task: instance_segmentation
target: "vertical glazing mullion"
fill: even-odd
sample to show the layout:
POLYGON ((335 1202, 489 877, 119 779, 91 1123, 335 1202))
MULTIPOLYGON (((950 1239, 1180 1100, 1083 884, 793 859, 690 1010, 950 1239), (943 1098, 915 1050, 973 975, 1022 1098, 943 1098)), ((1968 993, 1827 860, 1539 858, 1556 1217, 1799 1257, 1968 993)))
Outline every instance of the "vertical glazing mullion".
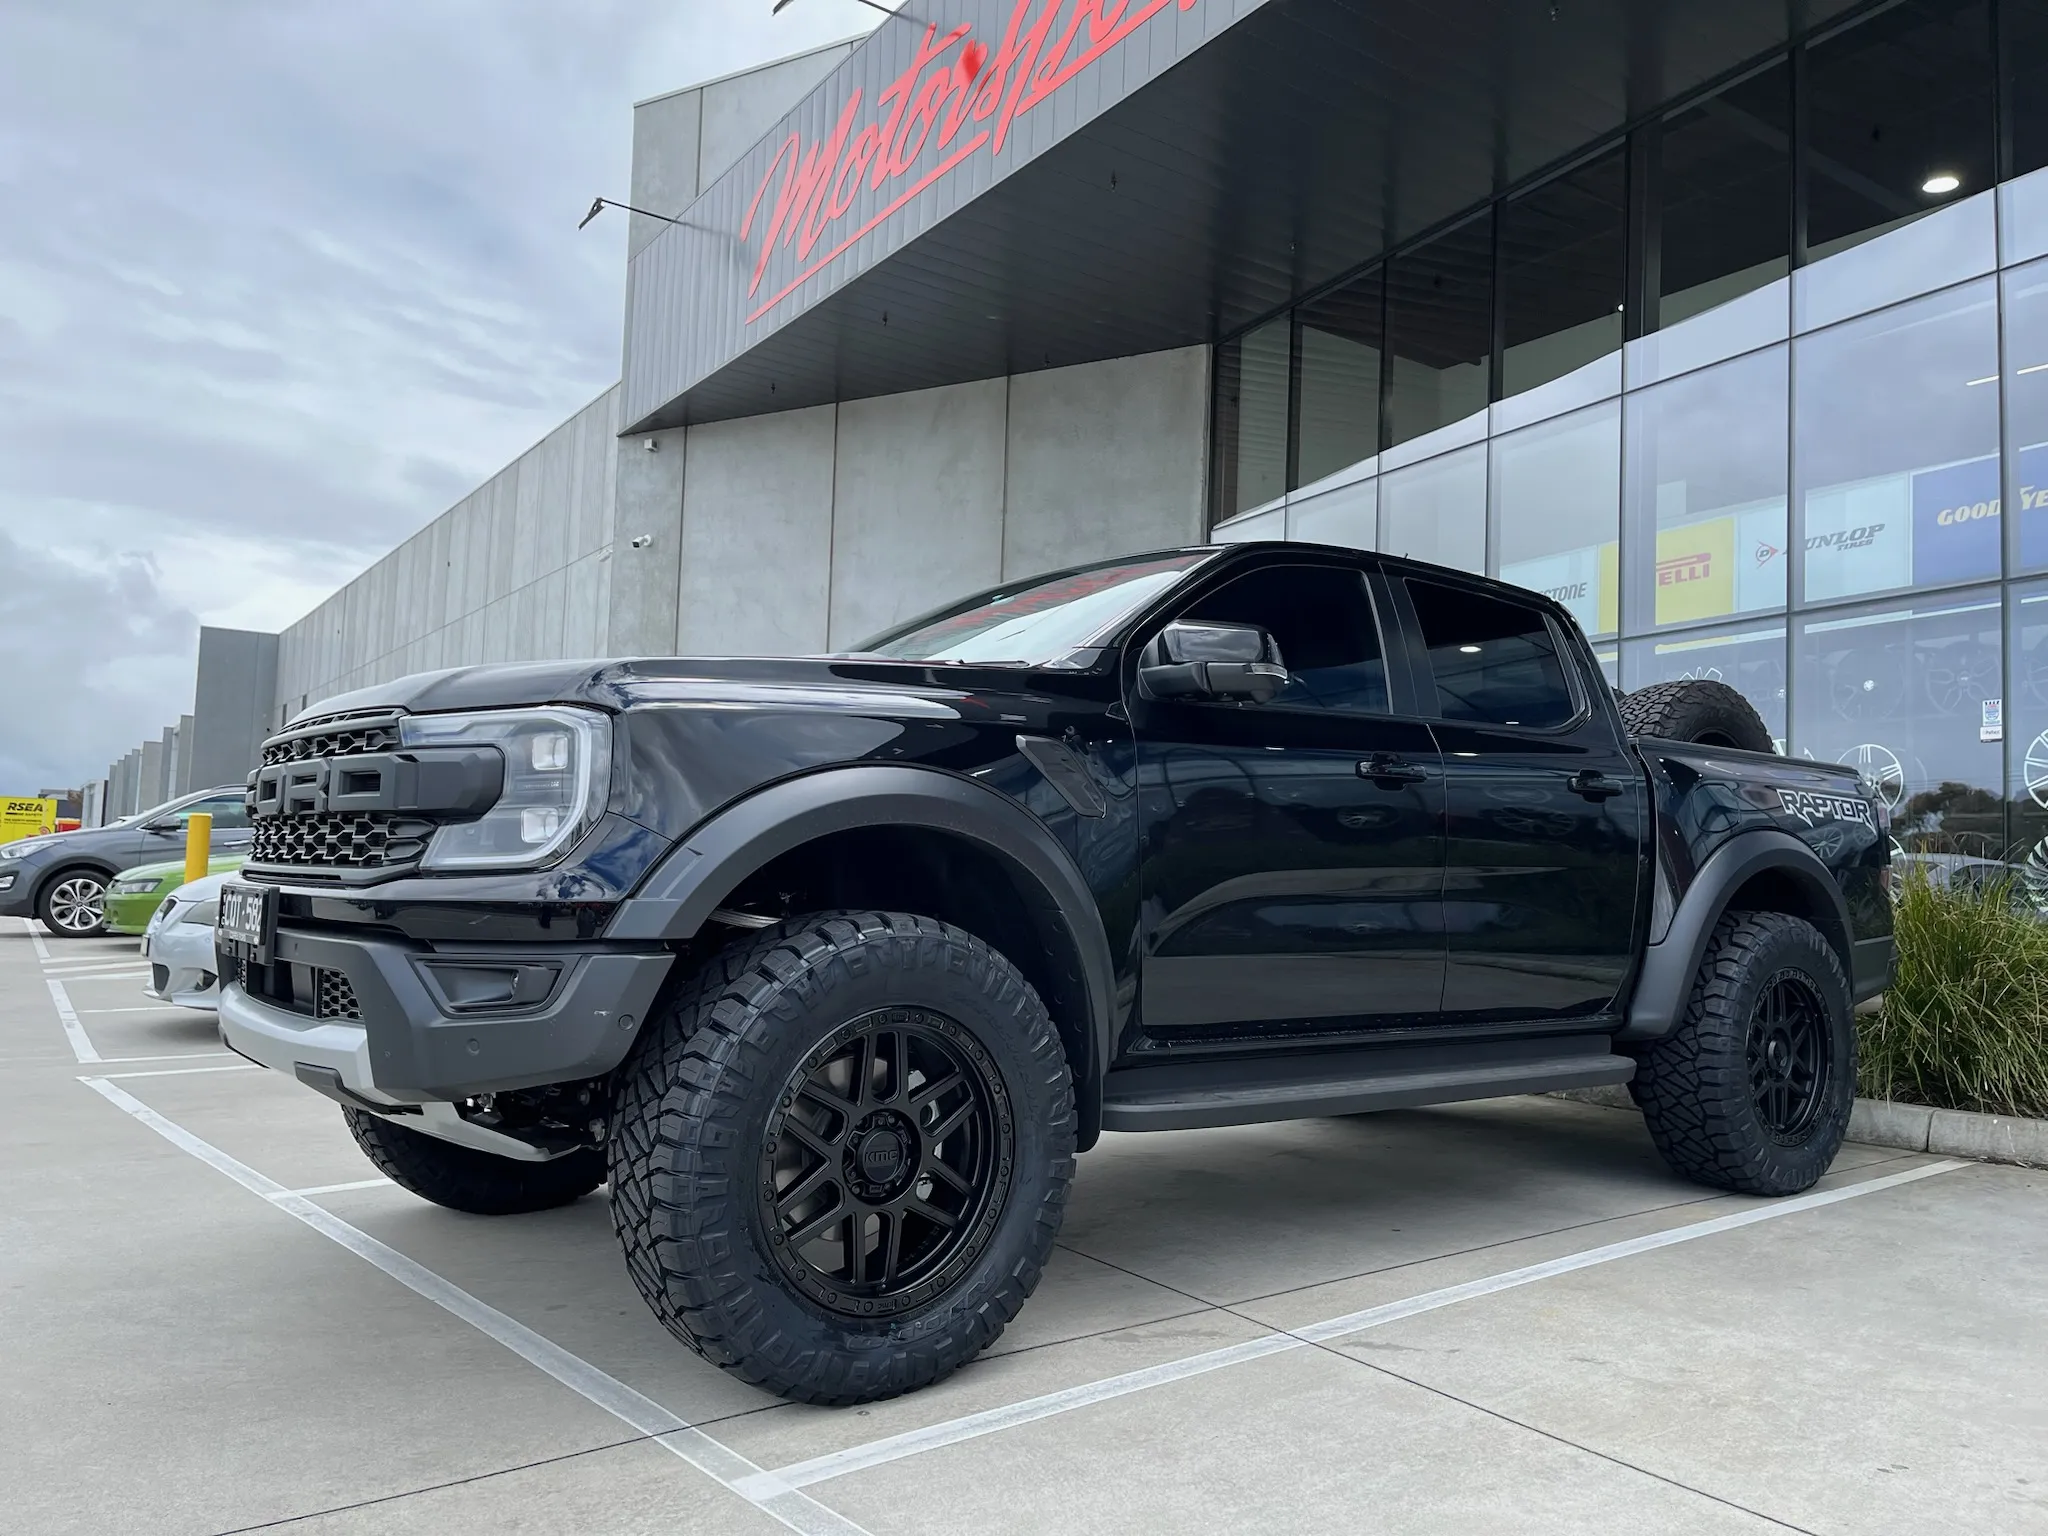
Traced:
POLYGON ((1810 150, 1809 107, 1809 66, 1808 45, 1802 42, 1792 49, 1789 58, 1791 101, 1791 144, 1789 190, 1791 227, 1788 265, 1795 270, 1805 265, 1808 257, 1808 208, 1806 164, 1810 150))
MULTIPOLYGON (((1380 278, 1378 292, 1380 353, 1379 406, 1376 439, 1378 453, 1383 453, 1392 446, 1394 359, 1394 339, 1391 324, 1391 281, 1393 262, 1384 259, 1379 266, 1380 278)), ((1380 476, 1376 473, 1374 481, 1374 549, 1385 549, 1384 515, 1385 498, 1382 492, 1380 476)))

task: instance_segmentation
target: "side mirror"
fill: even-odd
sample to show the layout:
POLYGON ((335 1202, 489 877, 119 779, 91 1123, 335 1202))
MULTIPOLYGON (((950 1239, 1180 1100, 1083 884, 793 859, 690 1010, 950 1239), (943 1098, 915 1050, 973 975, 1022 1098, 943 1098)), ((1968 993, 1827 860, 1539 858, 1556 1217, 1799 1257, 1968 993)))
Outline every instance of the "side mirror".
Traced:
POLYGON ((1287 683, 1289 674, 1270 635, 1258 626, 1226 623, 1180 621, 1168 624, 1142 653, 1137 674, 1140 690, 1149 698, 1264 703, 1272 700, 1287 683))

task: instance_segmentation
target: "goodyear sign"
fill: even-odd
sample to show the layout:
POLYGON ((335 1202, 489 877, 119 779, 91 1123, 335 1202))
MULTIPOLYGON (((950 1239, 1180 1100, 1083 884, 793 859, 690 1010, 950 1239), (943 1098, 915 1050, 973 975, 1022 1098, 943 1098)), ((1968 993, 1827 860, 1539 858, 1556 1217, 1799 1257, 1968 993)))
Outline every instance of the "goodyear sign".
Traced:
POLYGON ((56 832, 58 803, 55 799, 13 797, 0 800, 0 844, 22 838, 56 832))

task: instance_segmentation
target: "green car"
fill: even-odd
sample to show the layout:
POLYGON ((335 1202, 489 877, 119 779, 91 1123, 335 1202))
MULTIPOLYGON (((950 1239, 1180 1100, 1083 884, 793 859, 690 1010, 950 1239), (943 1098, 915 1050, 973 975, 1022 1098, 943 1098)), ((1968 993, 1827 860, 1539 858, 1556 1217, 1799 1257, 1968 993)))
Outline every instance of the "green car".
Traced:
MULTIPOLYGON (((108 885, 104 899, 105 930, 109 933, 140 936, 165 896, 185 883, 185 863, 181 860, 140 866, 121 872, 108 885)), ((215 855, 209 860, 208 874, 218 874, 239 869, 246 860, 245 854, 215 855)))

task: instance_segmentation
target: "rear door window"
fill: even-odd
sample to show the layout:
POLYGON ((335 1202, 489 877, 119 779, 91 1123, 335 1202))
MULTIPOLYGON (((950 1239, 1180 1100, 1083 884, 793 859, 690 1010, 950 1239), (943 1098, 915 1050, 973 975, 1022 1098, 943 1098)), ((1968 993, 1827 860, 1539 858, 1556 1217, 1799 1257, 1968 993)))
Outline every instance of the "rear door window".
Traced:
POLYGON ((1553 630, 1541 610, 1458 587, 1410 578, 1405 584, 1417 614, 1434 682, 1436 711, 1445 720, 1478 725, 1553 728, 1570 723, 1579 710, 1553 630))

